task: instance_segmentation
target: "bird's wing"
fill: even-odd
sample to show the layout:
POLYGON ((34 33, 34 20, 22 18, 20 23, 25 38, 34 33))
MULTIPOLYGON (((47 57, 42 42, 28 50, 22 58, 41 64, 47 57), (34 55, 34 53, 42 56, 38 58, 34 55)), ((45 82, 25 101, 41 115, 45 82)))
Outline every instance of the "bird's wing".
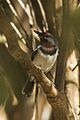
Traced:
POLYGON ((36 50, 32 53, 31 60, 33 61, 35 57, 38 53, 38 49, 34 49, 36 50))

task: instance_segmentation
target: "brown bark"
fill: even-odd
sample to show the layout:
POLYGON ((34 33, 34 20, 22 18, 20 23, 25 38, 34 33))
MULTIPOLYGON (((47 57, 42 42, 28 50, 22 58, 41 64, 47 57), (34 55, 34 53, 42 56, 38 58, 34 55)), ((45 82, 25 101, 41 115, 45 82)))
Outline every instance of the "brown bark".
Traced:
POLYGON ((71 15, 75 5, 74 6, 75 2, 72 1, 69 1, 63 0, 63 19, 62 24, 63 22, 62 27, 62 34, 60 44, 60 56, 58 61, 58 65, 59 65, 57 69, 57 77, 61 78, 57 80, 61 80, 60 81, 56 81, 56 84, 59 90, 60 88, 61 92, 63 90, 64 92, 65 88, 64 90, 65 85, 65 81, 67 78, 67 86, 66 84, 67 89, 67 93, 66 93, 69 100, 71 104, 71 106, 69 104, 70 110, 71 111, 69 111, 71 115, 72 118, 69 118, 73 120, 74 119, 78 119, 78 116, 75 114, 78 110, 79 113, 79 109, 76 104, 79 104, 79 98, 78 83, 78 71, 73 72, 72 73, 71 67, 73 66, 69 64, 71 63, 73 63, 74 57, 72 58, 72 62, 71 62, 69 58, 68 62, 67 71, 67 76, 66 73, 66 68, 67 58, 70 57, 71 53, 72 54, 74 48, 73 41, 74 38, 72 30, 71 15), (74 104, 75 98, 77 102, 75 102, 74 104), (75 96, 76 94, 77 98, 75 96), (77 76, 75 77, 72 76, 77 76), (73 4, 71 3, 73 2, 73 4), (76 72, 76 74, 74 73, 76 72), (70 107, 72 106, 72 108, 70 107), (74 112, 75 110, 76 112, 74 112))
POLYGON ((42 24, 43 20, 43 17, 41 12, 40 7, 37 0, 33 1, 35 0, 30 0, 32 4, 33 9, 35 14, 36 21, 39 28, 43 31, 43 22, 42 24))
POLYGON ((49 30, 53 35, 57 37, 56 34, 56 30, 55 19, 56 15, 55 6, 55 0, 49 0, 51 1, 47 0, 45 3, 45 0, 41 0, 42 5, 45 13, 48 26, 49 30))
POLYGON ((65 80, 66 66, 67 59, 68 55, 67 57, 68 53, 68 49, 70 46, 69 45, 71 41, 70 38, 71 40, 71 30, 70 19, 70 15, 69 2, 65 0, 63 0, 63 14, 62 25, 62 29, 60 41, 60 52, 58 60, 57 70, 56 79, 56 85, 59 90, 64 91, 65 80))
POLYGON ((31 32, 29 22, 28 15, 27 14, 17 1, 15 2, 13 2, 14 6, 13 6, 17 14, 17 16, 16 16, 9 6, 9 5, 6 0, 5 0, 1 2, 3 3, 2 4, 4 11, 10 22, 13 22, 21 34, 22 35, 20 39, 24 38, 27 46, 32 50, 32 45, 31 36, 31 32), (20 10, 22 14, 21 15, 21 16, 17 13, 20 12, 20 10), (19 7, 19 8, 16 7, 20 6, 19 7), (25 21, 27 21, 27 25, 26 22, 25 21), (16 3, 17 2, 17 5, 16 3), (23 18, 25 19, 22 19, 23 18), (28 39, 30 40, 27 40, 28 39))
POLYGON ((21 24, 22 22, 22 25, 26 33, 26 34, 31 35, 31 32, 29 23, 29 19, 27 14, 23 8, 21 6, 18 1, 14 0, 15 1, 11 0, 10 1, 16 12, 18 16, 18 18, 20 22, 21 24), (25 22, 26 20, 27 22, 28 23, 25 22), (26 23, 26 24, 25 25, 25 23, 26 23))

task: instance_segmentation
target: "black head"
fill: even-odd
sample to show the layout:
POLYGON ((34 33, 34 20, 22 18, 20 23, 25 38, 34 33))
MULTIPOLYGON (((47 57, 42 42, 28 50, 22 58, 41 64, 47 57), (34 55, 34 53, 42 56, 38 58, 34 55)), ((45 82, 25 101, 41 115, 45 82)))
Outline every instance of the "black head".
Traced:
POLYGON ((51 33, 47 32, 42 32, 34 31, 39 35, 40 39, 40 43, 42 47, 42 50, 46 53, 50 53, 48 54, 52 53, 51 54, 56 52, 56 51, 58 48, 58 41, 56 39, 51 33))

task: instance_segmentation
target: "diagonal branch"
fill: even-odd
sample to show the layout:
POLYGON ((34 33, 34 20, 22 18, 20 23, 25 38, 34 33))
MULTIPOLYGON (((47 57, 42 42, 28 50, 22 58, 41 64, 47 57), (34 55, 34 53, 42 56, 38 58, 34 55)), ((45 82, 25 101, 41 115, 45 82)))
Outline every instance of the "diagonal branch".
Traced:
POLYGON ((12 1, 14 0, 10 0, 10 1, 18 16, 18 20, 19 20, 21 24, 22 22, 22 26, 24 29, 26 34, 31 35, 31 32, 29 23, 29 19, 27 14, 18 1, 16 0, 12 1), (26 20, 27 22, 28 23, 25 22, 26 20), (22 18, 22 16, 23 16, 23 17, 22 18), (25 25, 25 23, 26 23, 26 24, 25 25))

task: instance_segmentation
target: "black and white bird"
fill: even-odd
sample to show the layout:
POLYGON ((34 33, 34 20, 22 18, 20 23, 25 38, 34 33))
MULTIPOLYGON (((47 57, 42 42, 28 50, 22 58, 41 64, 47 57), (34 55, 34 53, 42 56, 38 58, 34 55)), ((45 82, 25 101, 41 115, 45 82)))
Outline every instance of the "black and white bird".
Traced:
POLYGON ((46 73, 49 72, 54 65, 57 59, 58 54, 59 50, 58 43, 57 39, 50 33, 48 32, 42 32, 34 31, 39 35, 40 39, 40 43, 37 47, 32 54, 31 60, 32 60, 34 65, 39 68, 46 73))
MULTIPOLYGON (((34 31, 39 35, 40 39, 40 43, 37 47, 33 52, 31 58, 32 61, 35 66, 39 68, 46 74, 50 71, 55 64, 56 62, 59 50, 58 43, 57 39, 50 33, 48 32, 42 32, 34 31)), ((33 90, 34 84, 34 77, 30 76, 29 77, 29 78, 26 83, 22 91, 22 93, 28 95, 26 96, 31 96, 33 90)))

